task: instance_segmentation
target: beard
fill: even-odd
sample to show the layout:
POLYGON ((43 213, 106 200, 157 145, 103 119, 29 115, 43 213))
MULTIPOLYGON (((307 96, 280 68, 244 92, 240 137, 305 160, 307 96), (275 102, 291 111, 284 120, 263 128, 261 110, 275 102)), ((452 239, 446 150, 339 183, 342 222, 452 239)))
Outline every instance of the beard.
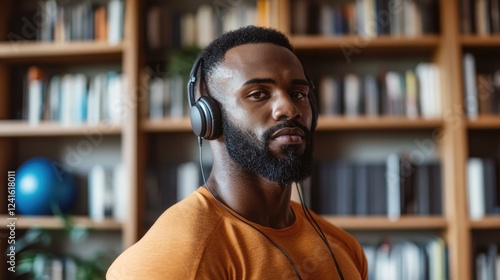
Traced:
POLYGON ((238 164, 245 171, 252 173, 282 185, 301 181, 311 175, 311 168, 313 148, 312 137, 310 130, 296 120, 290 120, 284 121, 266 131, 260 138, 252 132, 243 130, 232 124, 223 109, 222 116, 223 133, 227 151, 232 160, 238 164), (299 145, 281 145, 283 155, 275 155, 269 148, 272 134, 285 127, 297 127, 303 130, 305 134, 304 139, 306 143, 304 152, 299 145))

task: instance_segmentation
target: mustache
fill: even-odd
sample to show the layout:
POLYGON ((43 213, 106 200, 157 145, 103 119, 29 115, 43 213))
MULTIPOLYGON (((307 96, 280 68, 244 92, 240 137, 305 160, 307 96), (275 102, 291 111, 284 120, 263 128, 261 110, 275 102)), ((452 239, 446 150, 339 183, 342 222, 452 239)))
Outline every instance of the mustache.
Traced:
POLYGON ((310 138, 310 130, 305 126, 298 121, 296 120, 285 120, 274 126, 270 128, 265 132, 263 136, 264 140, 268 141, 270 140, 272 135, 277 131, 284 128, 295 128, 295 127, 299 128, 304 132, 306 140, 310 138))

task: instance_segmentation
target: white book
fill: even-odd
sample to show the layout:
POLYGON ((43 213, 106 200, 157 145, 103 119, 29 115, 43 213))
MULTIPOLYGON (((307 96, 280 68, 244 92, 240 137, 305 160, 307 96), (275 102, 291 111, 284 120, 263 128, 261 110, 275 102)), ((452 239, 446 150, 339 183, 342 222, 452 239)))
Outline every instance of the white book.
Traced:
POLYGON ((360 109, 361 89, 361 82, 359 76, 355 74, 347 74, 344 78, 344 100, 345 116, 358 116, 360 112, 359 109, 360 109))
POLYGON ((238 10, 237 9, 239 6, 235 7, 232 7, 227 10, 223 15, 222 28, 222 32, 225 33, 236 29, 240 27, 239 20, 241 19, 241 15, 240 15, 238 10))
POLYGON ((73 81, 74 79, 72 74, 64 74, 61 80, 61 124, 66 125, 72 124, 73 118, 72 119, 73 110, 73 106, 75 98, 74 99, 74 94, 72 94, 74 83, 73 81))
POLYGON ((112 44, 120 43, 123 39, 124 14, 124 4, 122 0, 110 0, 108 4, 108 42, 112 44))
POLYGON ((178 166, 177 171, 177 202, 185 198, 199 187, 200 168, 197 162, 187 162, 178 166))
POLYGON ((42 79, 36 79, 29 81, 28 88, 28 121, 30 125, 35 125, 40 123, 42 119, 43 107, 43 93, 44 83, 42 79))
POLYGON ((467 112, 468 118, 473 119, 478 117, 478 98, 476 80, 476 71, 475 60, 474 56, 470 53, 466 53, 463 58, 464 71, 465 91, 465 107, 467 112))
POLYGON ((244 22, 241 26, 241 27, 251 25, 256 25, 257 23, 257 10, 255 5, 253 6, 248 5, 247 8, 244 9, 244 22))
POLYGON ((402 12, 403 14, 404 28, 403 32, 405 36, 414 37, 420 35, 421 35, 421 31, 419 19, 421 17, 419 13, 417 3, 413 0, 403 0, 404 6, 404 8, 402 12))
POLYGON ((75 74, 73 78, 73 89, 72 94, 74 95, 73 99, 72 108, 72 123, 76 123, 80 124, 86 121, 87 101, 87 77, 83 74, 75 74))
POLYGON ((431 87, 431 96, 432 100, 431 104, 434 106, 431 106, 431 118, 440 118, 442 115, 442 107, 441 80, 439 68, 435 63, 431 63, 429 67, 430 67, 430 76, 431 84, 430 89, 431 87))
POLYGON ((445 268, 446 264, 445 257, 445 244, 443 240, 439 237, 435 237, 428 242, 425 247, 426 252, 429 259, 427 263, 428 263, 429 267, 429 280, 441 280, 445 279, 446 272, 445 268))
POLYGON ((112 176, 112 189, 113 197, 112 202, 113 208, 112 213, 114 219, 122 222, 126 220, 129 216, 130 206, 131 201, 130 192, 130 184, 127 184, 127 181, 125 177, 126 174, 124 165, 121 163, 113 167, 112 176))
POLYGON ((186 13, 181 16, 180 29, 181 42, 181 46, 186 47, 188 47, 196 45, 197 36, 196 21, 195 15, 191 13, 186 13))
POLYGON ((417 66, 415 71, 418 79, 419 87, 418 94, 422 117, 428 119, 437 118, 440 114, 440 104, 441 98, 439 86, 439 73, 436 66, 430 63, 421 63, 417 65, 417 66))
POLYGON ((467 163, 467 179, 468 201, 469 215, 471 220, 478 220, 483 218, 485 214, 484 179, 484 165, 482 159, 478 158, 470 158, 467 163))
POLYGON ((149 111, 149 119, 161 119, 165 116, 164 107, 164 91, 165 93, 164 84, 164 79, 159 77, 155 77, 150 80, 150 87, 149 94, 150 98, 149 111))
POLYGON ((379 91, 377 86, 377 82, 376 78, 372 75, 367 75, 364 79, 364 104, 365 106, 364 111, 367 116, 378 116, 380 113, 379 99, 380 99, 379 95, 379 91))
POLYGON ((92 78, 89 88, 87 107, 87 121, 89 124, 96 125, 104 119, 103 112, 103 100, 105 95, 106 87, 106 82, 107 78, 106 74, 99 74, 92 78))
POLYGON ((363 10, 364 24, 363 28, 365 33, 360 35, 362 36, 373 37, 377 36, 377 26, 375 10, 375 0, 363 0, 363 10))
POLYGON ((88 200, 89 204, 89 217, 93 220, 97 221, 101 221, 105 219, 106 205, 106 172, 104 166, 100 165, 96 165, 91 168, 88 177, 88 190, 89 196, 88 200))
POLYGON ((398 154, 390 154, 387 158, 386 163, 387 169, 386 173, 387 189, 387 211, 389 219, 398 219, 401 214, 401 189, 400 158, 398 154))
POLYGON ((215 25, 214 27, 215 18, 213 12, 212 6, 207 4, 199 5, 196 16, 197 45, 200 47, 204 47, 211 43, 215 38, 216 34, 215 33, 215 25))
POLYGON ((184 89, 184 85, 182 76, 178 75, 170 78, 170 83, 171 103, 170 116, 173 118, 182 118, 186 110, 184 100, 185 95, 183 89, 184 89))
POLYGON ((110 122, 114 123, 118 123, 122 121, 122 116, 126 107, 123 101, 123 95, 126 93, 122 91, 125 87, 123 85, 123 80, 122 75, 114 72, 110 72, 107 76, 107 89, 106 93, 107 99, 106 103, 107 107, 106 109, 108 118, 110 122))

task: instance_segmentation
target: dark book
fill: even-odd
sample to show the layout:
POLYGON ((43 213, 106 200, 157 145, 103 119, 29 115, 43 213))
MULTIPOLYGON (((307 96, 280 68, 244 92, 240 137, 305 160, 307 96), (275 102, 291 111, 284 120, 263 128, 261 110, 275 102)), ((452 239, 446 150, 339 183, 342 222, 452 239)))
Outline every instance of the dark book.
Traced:
POLYGON ((374 164, 369 166, 370 190, 371 195, 369 199, 370 214, 375 215, 387 215, 387 186, 385 174, 386 170, 385 164, 381 163, 379 164, 374 164))
POLYGON ((336 214, 341 215, 350 215, 354 214, 354 195, 353 188, 354 184, 353 179, 353 170, 350 162, 344 161, 340 161, 336 163, 337 182, 336 187, 336 214))
POLYGON ((416 210, 415 215, 430 215, 430 174, 428 165, 417 165, 414 180, 415 190, 416 210))
POLYGON ((442 186, 442 168, 440 162, 433 162, 429 164, 430 178, 430 215, 442 215, 442 191, 443 193, 442 186))
POLYGON ((489 3, 489 8, 491 20, 491 29, 490 29, 492 34, 500 34, 500 0, 490 0, 489 3))
POLYGON ((460 6, 461 12, 461 26, 462 34, 468 35, 473 33, 473 27, 472 29, 473 22, 472 17, 473 11, 471 5, 471 0, 461 0, 461 8, 460 6))
POLYGON ((390 34, 390 18, 391 12, 389 9, 389 0, 375 0, 376 25, 376 29, 377 35, 386 35, 390 34))
POLYGON ((496 163, 493 158, 483 158, 484 184, 484 191, 485 207, 485 211, 487 214, 491 214, 495 212, 495 208, 497 207, 497 202, 496 200, 497 196, 496 191, 497 182, 496 163))
POLYGON ((370 197, 369 188, 369 176, 368 167, 367 163, 359 162, 354 167, 354 183, 355 205, 355 209, 354 213, 357 215, 369 215, 369 195, 370 197))

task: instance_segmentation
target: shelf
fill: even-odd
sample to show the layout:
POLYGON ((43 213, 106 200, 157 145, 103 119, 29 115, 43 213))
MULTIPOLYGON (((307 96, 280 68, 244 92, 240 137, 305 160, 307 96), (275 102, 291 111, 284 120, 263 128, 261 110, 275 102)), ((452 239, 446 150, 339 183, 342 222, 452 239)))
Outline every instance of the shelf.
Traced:
POLYGON ((416 51, 420 53, 423 51, 430 51, 436 48, 440 42, 440 37, 437 35, 427 35, 419 37, 400 37, 390 36, 368 37, 365 38, 357 36, 341 36, 337 37, 331 36, 319 36, 295 35, 290 37, 294 49, 298 51, 307 50, 319 50, 336 49, 340 50, 344 49, 355 48, 361 52, 364 50, 381 50, 385 52, 396 50, 409 53, 416 51))
POLYGON ((191 126, 189 118, 185 117, 183 118, 169 118, 154 120, 144 120, 142 123, 142 129, 147 132, 187 132, 191 131, 191 126))
POLYGON ((480 116, 479 118, 472 120, 468 120, 467 123, 467 127, 470 129, 500 129, 500 116, 480 116))
MULTIPOLYGON (((0 219, 4 221, 7 225, 11 222, 15 221, 16 226, 16 230, 19 229, 39 228, 48 229, 63 229, 64 227, 62 220, 58 217, 50 216, 25 216, 19 215, 12 217, 5 215, 0 215, 0 219), (17 220, 10 220, 10 218, 17 218, 17 220)), ((73 216, 72 221, 75 227, 80 227, 92 229, 107 230, 122 230, 122 223, 115 220, 110 219, 106 219, 98 222, 94 221, 87 217, 83 216, 73 216)))
POLYGON ((462 46, 467 47, 477 47, 481 48, 496 47, 500 47, 500 35, 481 36, 477 35, 469 35, 467 36, 462 36, 461 38, 461 42, 462 46))
POLYGON ((498 216, 487 216, 480 220, 474 221, 470 221, 470 228, 473 229, 493 229, 500 230, 500 215, 496 215, 498 216))
POLYGON ((323 215, 323 218, 341 228, 348 230, 441 230, 447 228, 447 222, 442 216, 433 216, 417 217, 419 216, 402 217, 396 220, 391 220, 385 216, 327 216, 323 215))
POLYGON ((29 124, 28 122, 19 120, 2 120, 0 123, 0 137, 23 137, 28 136, 35 137, 58 136, 77 136, 84 135, 100 133, 104 135, 121 134, 121 126, 118 124, 114 124, 103 122, 97 125, 80 124, 68 125, 64 125, 57 123, 49 122, 45 122, 35 125, 29 124))
POLYGON ((434 120, 418 119, 410 119, 402 117, 345 117, 323 116, 319 116, 317 131, 344 130, 369 130, 414 129, 431 129, 443 127, 443 120, 439 119, 434 120))
MULTIPOLYGON (((318 125, 317 130, 320 131, 343 130, 360 130, 367 129, 371 130, 404 129, 431 129, 438 128, 443 126, 443 120, 439 119, 435 120, 415 119, 409 119, 401 117, 342 117, 320 116, 318 120, 318 125)), ((155 120, 146 120, 142 122, 142 127, 145 132, 187 132, 192 131, 189 118, 171 119, 165 118, 167 119, 155 120)))
POLYGON ((5 61, 18 61, 33 62, 33 60, 40 61, 48 60, 52 63, 56 61, 67 62, 68 60, 75 61, 86 61, 92 58, 108 60, 119 60, 124 50, 124 44, 114 44, 112 45, 105 42, 71 42, 63 43, 37 42, 30 41, 26 42, 0 42, 0 62, 5 61))

